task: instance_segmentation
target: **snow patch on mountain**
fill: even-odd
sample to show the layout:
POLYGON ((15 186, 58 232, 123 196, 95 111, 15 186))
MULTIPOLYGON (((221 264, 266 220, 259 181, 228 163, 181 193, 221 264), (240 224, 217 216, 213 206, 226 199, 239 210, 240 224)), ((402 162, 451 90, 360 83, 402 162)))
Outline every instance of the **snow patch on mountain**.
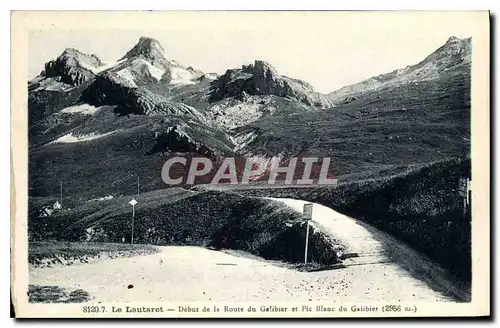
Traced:
POLYGON ((216 73, 207 73, 203 75, 205 79, 206 78, 212 80, 213 80, 217 79, 220 75, 216 73))
POLYGON ((89 71, 90 69, 94 74, 98 74, 104 71, 112 68, 117 66, 121 64, 126 60, 124 59, 123 59, 116 61, 112 61, 104 62, 102 66, 96 67, 94 68, 88 67, 89 71))
POLYGON ((243 149, 249 145, 257 136, 257 134, 253 132, 247 132, 249 133, 245 133, 239 134, 235 136, 234 137, 230 136, 230 139, 235 145, 234 151, 237 152, 243 149))
POLYGON ((97 107, 87 104, 78 104, 80 105, 76 105, 68 107, 67 107, 61 110, 60 113, 71 114, 75 114, 92 115, 96 113, 100 108, 101 107, 97 107))
POLYGON ((130 83, 130 85, 137 88, 140 81, 144 81, 149 76, 153 78, 158 82, 161 80, 166 71, 163 69, 152 64, 146 60, 141 58, 138 58, 116 66, 116 74, 130 83))
POLYGON ((160 81, 162 77, 165 73, 165 70, 158 68, 154 66, 148 62, 143 60, 141 60, 147 68, 151 76, 155 78, 158 81, 160 81))
POLYGON ((131 87, 137 88, 138 87, 136 83, 135 82, 135 78, 132 71, 128 66, 127 68, 125 68, 116 72, 117 75, 122 79, 131 87))
POLYGON ((82 67, 94 73, 98 72, 106 68, 106 64, 100 61, 101 62, 96 62, 95 59, 87 56, 80 55, 79 57, 78 55, 78 64, 82 67))
POLYGON ((105 137, 117 132, 121 130, 116 130, 109 132, 100 134, 98 133, 94 133, 77 135, 73 134, 73 132, 70 133, 60 137, 51 143, 75 143, 88 141, 97 139, 105 137))
POLYGON ((174 67, 170 68, 170 73, 171 79, 170 84, 177 85, 189 85, 194 84, 196 83, 192 80, 195 78, 192 73, 188 71, 188 70, 181 67, 174 67))

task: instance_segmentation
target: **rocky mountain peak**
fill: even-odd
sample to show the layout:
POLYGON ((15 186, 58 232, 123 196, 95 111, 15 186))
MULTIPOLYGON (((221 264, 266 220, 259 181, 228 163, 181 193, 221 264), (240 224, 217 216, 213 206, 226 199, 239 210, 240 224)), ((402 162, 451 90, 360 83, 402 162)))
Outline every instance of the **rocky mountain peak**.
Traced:
POLYGON ((83 61, 88 61, 92 62, 93 65, 98 67, 99 66, 104 65, 104 64, 97 55, 93 54, 87 54, 82 52, 77 49, 73 48, 66 48, 60 56, 61 57, 70 57, 76 60, 81 65, 85 66, 85 62, 84 64, 83 61))
POLYGON ((80 52, 81 54, 81 52, 74 48, 68 47, 70 48, 66 48, 61 55, 61 56, 68 55, 73 56, 77 56, 80 52))
POLYGON ((275 68, 269 63, 265 61, 261 60, 255 60, 254 65, 256 73, 257 72, 265 72, 269 71, 277 75, 277 72, 275 68))
POLYGON ((321 107, 327 107, 331 104, 324 96, 318 93, 307 83, 303 81, 279 75, 276 69, 270 64, 262 60, 255 60, 253 64, 243 65, 241 69, 228 69, 225 74, 221 76, 213 82, 212 87, 211 100, 216 101, 229 97, 235 97, 239 99, 245 98, 244 95, 274 95, 282 97, 287 97, 312 106, 321 107))
POLYGON ((50 61, 45 64, 45 68, 42 74, 47 78, 53 78, 61 82, 74 86, 80 85, 93 78, 94 76, 93 71, 104 64, 95 54, 89 55, 73 48, 66 48, 60 56, 54 60, 50 61))
POLYGON ((244 65, 242 67, 242 71, 248 73, 265 77, 267 76, 271 77, 275 77, 279 76, 279 75, 276 69, 269 63, 262 60, 256 60, 255 59, 254 64, 244 65))
POLYGON ((165 50, 164 49, 159 42, 159 41, 153 38, 146 37, 142 36, 139 40, 137 44, 130 50, 128 51, 122 59, 129 59, 129 58, 141 56, 148 59, 153 60, 166 60, 165 50))
POLYGON ((452 36, 447 41, 444 45, 439 48, 433 53, 426 58, 422 63, 428 63, 432 62, 436 65, 440 67, 447 68, 458 64, 462 62, 470 62, 470 59, 472 47, 471 42, 471 38, 466 38, 462 39, 452 36))
POLYGON ((62 59, 65 58, 70 58, 75 61, 81 66, 86 67, 89 63, 93 66, 99 67, 98 66, 104 65, 104 63, 94 54, 90 54, 90 55, 82 52, 74 48, 66 48, 63 52, 63 53, 58 57, 62 59))
POLYGON ((471 38, 466 38, 462 39, 452 36, 447 41, 444 45, 443 47, 445 48, 452 49, 461 49, 470 48, 471 44, 471 38))

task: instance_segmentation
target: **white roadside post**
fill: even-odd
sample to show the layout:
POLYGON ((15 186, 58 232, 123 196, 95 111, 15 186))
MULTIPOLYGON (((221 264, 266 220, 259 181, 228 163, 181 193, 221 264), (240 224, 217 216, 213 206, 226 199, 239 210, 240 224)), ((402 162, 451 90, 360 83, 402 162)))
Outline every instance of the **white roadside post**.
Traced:
POLYGON ((308 203, 303 205, 303 218, 305 219, 306 225, 306 230, 305 249, 305 258, 304 263, 307 264, 308 248, 309 227, 309 222, 312 218, 312 213, 313 205, 312 203, 308 203))
POLYGON ((134 197, 129 203, 131 206, 132 204, 132 220, 131 237, 131 244, 135 243, 134 242, 134 229, 135 211, 135 205, 139 202, 137 202, 134 197))

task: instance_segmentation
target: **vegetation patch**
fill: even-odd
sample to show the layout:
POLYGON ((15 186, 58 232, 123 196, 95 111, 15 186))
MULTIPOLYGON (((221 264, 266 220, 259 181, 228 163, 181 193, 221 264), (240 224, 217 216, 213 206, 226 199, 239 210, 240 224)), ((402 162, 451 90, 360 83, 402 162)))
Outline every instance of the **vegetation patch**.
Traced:
POLYGON ((28 299, 30 303, 80 303, 88 301, 90 299, 90 295, 85 291, 81 289, 67 289, 56 286, 47 286, 29 285, 28 290, 28 299))
POLYGON ((38 267, 48 267, 56 265, 68 265, 88 263, 96 261, 100 259, 110 259, 124 257, 129 257, 153 254, 159 251, 157 247, 146 245, 112 244, 113 243, 93 243, 95 242, 82 243, 55 241, 47 241, 43 242, 29 242, 28 262, 31 266, 38 267))

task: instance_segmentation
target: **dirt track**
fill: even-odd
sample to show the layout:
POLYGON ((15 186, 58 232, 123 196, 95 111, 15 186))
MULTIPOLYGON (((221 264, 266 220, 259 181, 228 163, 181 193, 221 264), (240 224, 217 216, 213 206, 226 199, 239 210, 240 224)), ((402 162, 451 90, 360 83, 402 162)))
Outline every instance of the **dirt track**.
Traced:
MULTIPOLYGON (((386 233, 357 220, 341 214, 325 206, 314 204, 312 216, 312 220, 319 224, 324 230, 347 246, 348 252, 355 253, 360 256, 346 259, 343 263, 349 267, 359 266, 360 270, 357 274, 361 274, 365 271, 367 279, 373 279, 373 277, 381 274, 386 277, 401 280, 400 288, 407 288, 413 294, 412 289, 418 286, 423 289, 430 288, 439 293, 460 301, 466 301, 470 299, 470 294, 462 289, 450 278, 448 273, 436 263, 432 261, 422 254, 417 252, 408 246, 386 233), (367 272, 360 267, 369 268, 367 272)), ((303 205, 309 202, 293 199, 275 199, 288 205, 297 211, 302 212, 303 205)))

